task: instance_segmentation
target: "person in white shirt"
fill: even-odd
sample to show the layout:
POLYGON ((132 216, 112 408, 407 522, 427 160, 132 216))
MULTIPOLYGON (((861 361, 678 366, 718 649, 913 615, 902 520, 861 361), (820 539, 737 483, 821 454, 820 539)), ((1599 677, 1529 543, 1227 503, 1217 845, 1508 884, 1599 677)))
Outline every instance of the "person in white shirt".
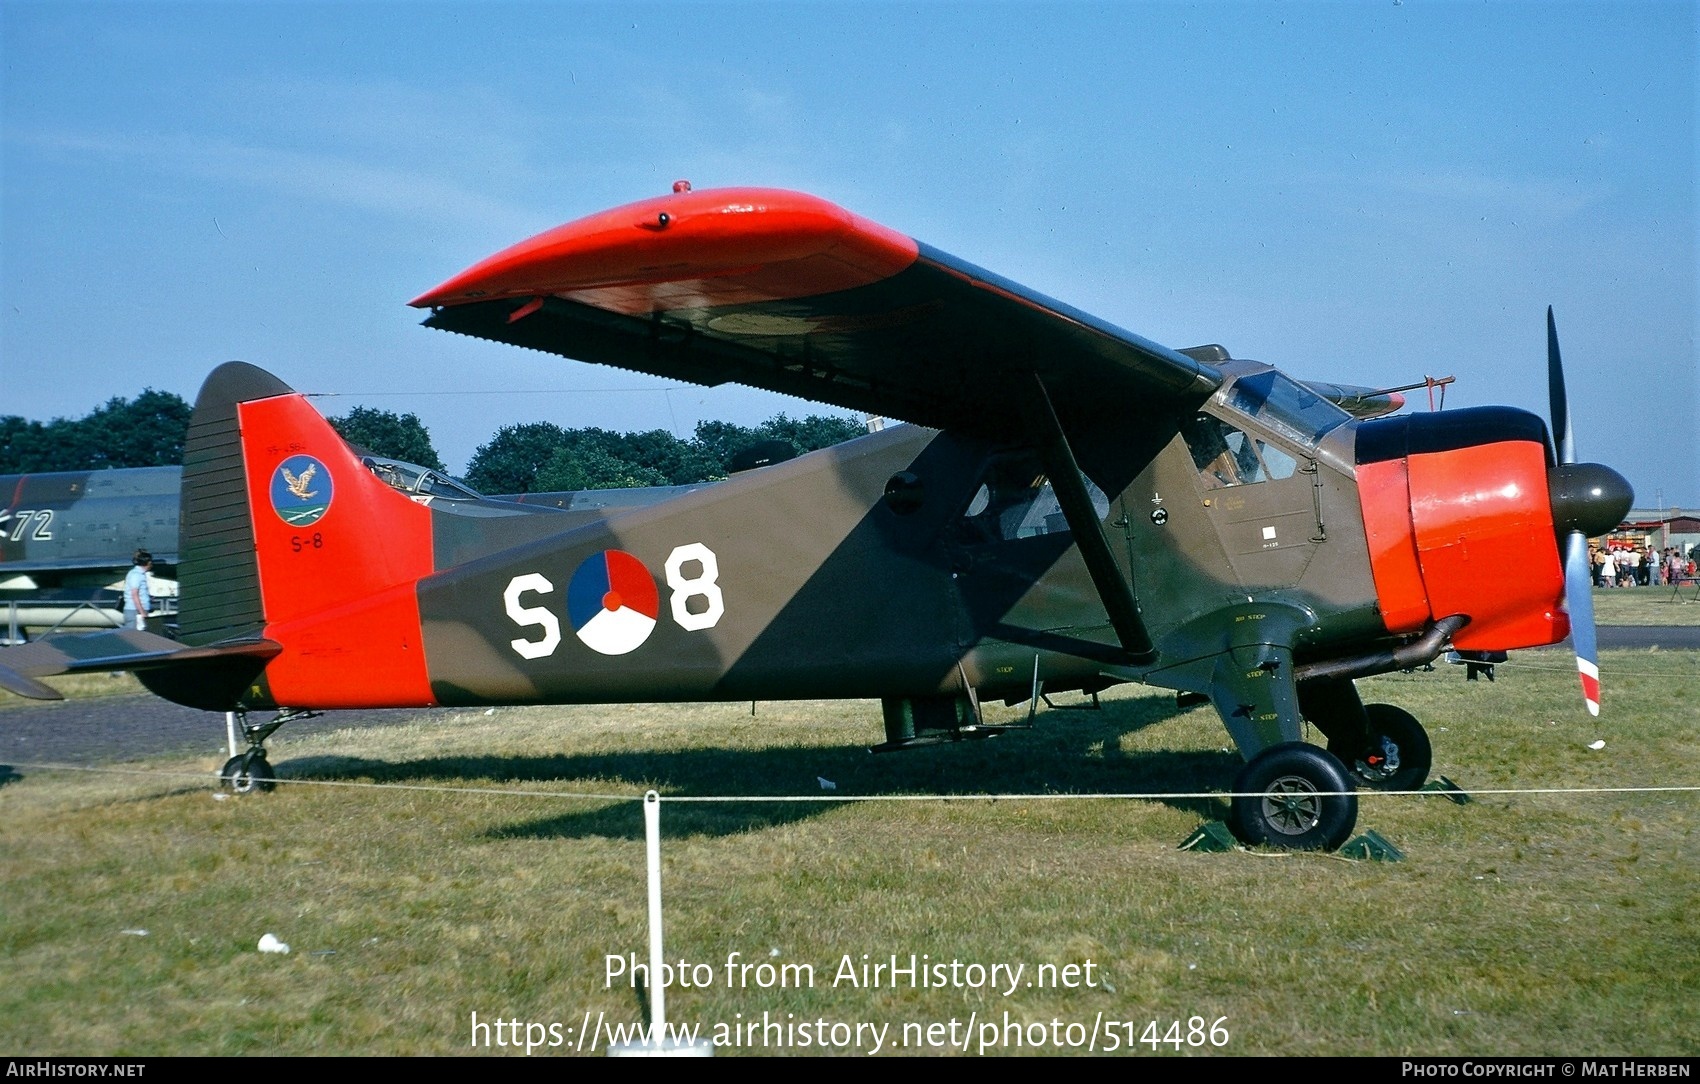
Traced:
POLYGON ((147 620, 152 602, 148 576, 152 563, 151 554, 144 550, 138 550, 135 555, 132 568, 127 573, 125 579, 123 609, 124 628, 147 631, 147 620))

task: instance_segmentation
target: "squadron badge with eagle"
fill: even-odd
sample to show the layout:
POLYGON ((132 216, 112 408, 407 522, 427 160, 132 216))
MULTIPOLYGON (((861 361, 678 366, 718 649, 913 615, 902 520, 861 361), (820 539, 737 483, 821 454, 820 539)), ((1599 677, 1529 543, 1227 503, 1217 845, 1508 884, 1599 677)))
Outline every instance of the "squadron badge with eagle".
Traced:
POLYGON ((296 455, 285 460, 274 473, 270 487, 270 497, 273 508, 284 522, 297 527, 309 526, 322 518, 331 503, 334 490, 330 473, 319 460, 307 455, 296 455))

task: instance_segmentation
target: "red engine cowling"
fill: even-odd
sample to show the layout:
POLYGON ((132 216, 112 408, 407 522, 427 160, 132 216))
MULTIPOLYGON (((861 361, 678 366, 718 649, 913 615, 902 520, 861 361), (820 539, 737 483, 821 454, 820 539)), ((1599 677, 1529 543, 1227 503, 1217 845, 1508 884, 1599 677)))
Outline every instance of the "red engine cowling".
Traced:
POLYGON ((1464 650, 1506 650, 1557 643, 1569 634, 1569 620, 1563 608, 1564 580, 1548 487, 1553 464, 1544 423, 1533 414, 1506 407, 1484 407, 1366 422, 1359 427, 1356 455, 1359 487, 1374 579, 1387 628, 1394 633, 1416 632, 1438 618, 1465 613, 1471 620, 1451 641, 1464 650))

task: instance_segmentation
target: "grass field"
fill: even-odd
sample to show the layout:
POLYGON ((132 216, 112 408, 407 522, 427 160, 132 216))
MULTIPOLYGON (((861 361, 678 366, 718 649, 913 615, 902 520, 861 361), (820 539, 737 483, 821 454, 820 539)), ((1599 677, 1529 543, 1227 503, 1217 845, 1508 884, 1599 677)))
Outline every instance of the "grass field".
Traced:
MULTIPOLYGON (((486 1031, 475 1049, 473 1019, 538 1023, 536 1055, 570 1053, 585 1021, 636 1023, 640 1000, 623 977, 608 982, 606 957, 647 952, 640 793, 653 786, 669 797, 809 795, 829 802, 663 803, 668 958, 706 966, 700 986, 669 988, 669 1019, 708 1027, 784 1022, 766 1053, 822 1053, 816 1021, 865 1026, 824 1035, 830 1053, 880 1051, 925 1054, 952 1037, 995 1053, 1068 1052, 1074 1040, 1134 1053, 1321 1054, 1700 1054, 1700 796, 1692 791, 1481 794, 1468 806, 1429 796, 1364 796, 1360 819, 1408 853, 1403 863, 1352 862, 1336 856, 1181 852, 1175 846, 1226 803, 1213 797, 855 802, 857 796, 1224 791, 1237 763, 1210 709, 1175 712, 1171 697, 1134 688, 1106 693, 1103 711, 1042 711, 1037 729, 986 741, 871 758, 879 708, 870 702, 600 707, 423 713, 415 725, 272 741, 283 784, 274 795, 218 800, 209 762, 151 761, 142 775, 30 770, 0 788, 1 941, 8 975, 0 988, 0 1048, 24 1054, 524 1054, 525 1030, 486 1031), (834 985, 842 961, 1024 964, 1015 988, 834 985), (727 955, 747 964, 812 965, 813 985, 761 989, 756 971, 728 982, 727 955), (1075 988, 1027 986, 1041 964, 1061 979, 1073 963, 1075 988), (268 931, 293 947, 285 957, 255 951, 268 931)), ((1608 654, 1606 718, 1584 715, 1568 655, 1521 652, 1493 684, 1464 682, 1456 667, 1364 681, 1366 699, 1400 703, 1430 725, 1439 772, 1472 789, 1700 785, 1700 653, 1660 651, 1608 654)))
POLYGON ((1593 594, 1597 623, 1604 625, 1646 625, 1693 626, 1700 625, 1700 600, 1696 600, 1694 587, 1686 587, 1676 592, 1670 587, 1649 587, 1643 588, 1609 589, 1595 588, 1593 594))

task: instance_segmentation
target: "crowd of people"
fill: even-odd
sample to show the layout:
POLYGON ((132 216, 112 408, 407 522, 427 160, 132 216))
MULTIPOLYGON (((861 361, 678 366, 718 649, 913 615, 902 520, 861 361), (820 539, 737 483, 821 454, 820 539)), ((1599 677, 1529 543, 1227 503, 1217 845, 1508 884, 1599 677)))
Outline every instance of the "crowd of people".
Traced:
POLYGON ((1667 547, 1661 552, 1648 547, 1631 547, 1617 548, 1590 546, 1590 557, 1595 585, 1602 587, 1666 586, 1692 581, 1696 575, 1696 563, 1692 556, 1686 555, 1677 547, 1667 547))

